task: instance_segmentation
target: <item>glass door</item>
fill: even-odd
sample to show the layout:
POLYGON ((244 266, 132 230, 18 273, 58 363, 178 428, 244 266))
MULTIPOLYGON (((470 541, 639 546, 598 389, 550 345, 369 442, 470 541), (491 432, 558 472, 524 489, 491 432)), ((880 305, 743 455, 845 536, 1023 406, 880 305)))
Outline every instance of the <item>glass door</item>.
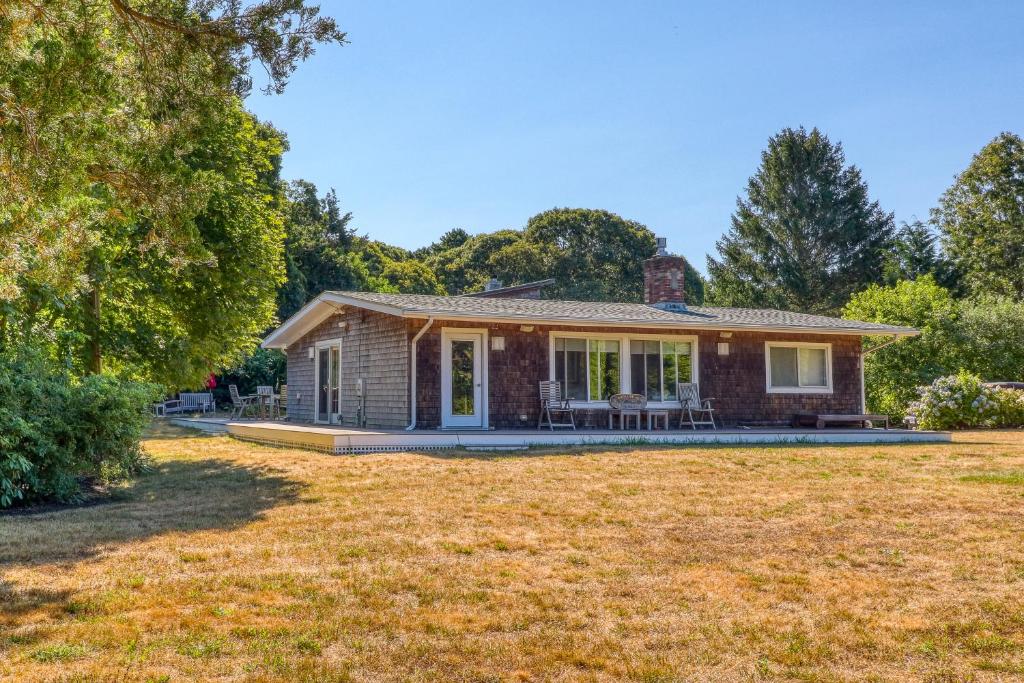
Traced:
POLYGON ((317 392, 316 423, 337 424, 341 423, 340 398, 341 342, 331 342, 318 345, 316 351, 316 363, 315 374, 317 378, 317 392))
POLYGON ((482 352, 484 348, 484 334, 476 332, 447 332, 443 333, 442 355, 442 427, 481 428, 485 426, 485 388, 482 352))

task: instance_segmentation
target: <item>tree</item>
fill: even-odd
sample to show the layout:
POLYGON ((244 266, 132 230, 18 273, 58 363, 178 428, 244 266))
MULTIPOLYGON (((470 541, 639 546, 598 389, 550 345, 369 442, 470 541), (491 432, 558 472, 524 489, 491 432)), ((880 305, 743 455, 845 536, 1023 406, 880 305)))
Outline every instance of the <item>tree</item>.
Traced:
POLYGON ((952 290, 957 289, 957 280, 955 270, 940 248, 937 235, 931 227, 919 220, 908 223, 904 221, 894 235, 891 247, 886 255, 885 266, 885 282, 891 286, 902 280, 912 280, 925 275, 931 275, 941 285, 952 290))
MULTIPOLYGON (((924 276, 916 280, 904 280, 890 287, 873 285, 853 296, 843 310, 843 318, 914 327, 921 331, 920 336, 901 340, 868 355, 865 365, 865 379, 868 411, 887 414, 901 419, 905 414, 908 405, 916 396, 918 387, 948 373, 950 352, 948 342, 958 314, 956 302, 947 290, 936 283, 932 276, 924 276)), ((866 350, 880 343, 869 338, 865 343, 866 350)))
MULTIPOLYGON (((854 296, 844 309, 844 318, 915 327, 922 331, 919 336, 902 340, 870 354, 865 365, 865 377, 869 410, 881 412, 900 418, 905 414, 908 404, 917 397, 918 389, 939 377, 965 372, 977 375, 986 380, 1012 380, 1024 378, 1024 302, 990 296, 975 299, 957 300, 930 275, 912 281, 906 280, 889 287, 873 286, 854 296)), ((865 339, 865 348, 870 349, 877 341, 865 339)))
POLYGON ((856 166, 846 166, 841 144, 834 144, 815 128, 809 132, 803 129, 785 129, 770 139, 756 174, 748 180, 745 198, 739 197, 729 232, 717 242, 718 258, 708 257, 710 282, 709 300, 717 305, 774 308, 835 315, 854 292, 881 280, 884 252, 893 232, 893 218, 869 199, 867 186, 856 166))
MULTIPOLYGON (((219 290, 225 298, 199 297, 197 288, 172 303, 193 302, 191 333, 206 334, 210 314, 226 311, 245 315, 272 303, 279 258, 264 248, 279 229, 266 212, 276 209, 276 191, 259 166, 279 152, 260 151, 251 162, 240 158, 263 136, 267 145, 282 145, 278 136, 244 128, 256 126, 242 109, 241 98, 251 86, 247 71, 254 60, 266 66, 269 90, 280 92, 296 64, 310 55, 316 42, 345 40, 333 23, 299 0, 265 0, 244 5, 234 0, 119 0, 99 1, 17 0, 0 5, 0 178, 0 346, 28 340, 81 349, 81 368, 98 372, 103 342, 121 338, 120 301, 109 296, 161 291, 172 272, 181 284, 196 278, 210 286, 204 267, 242 279, 219 290), (246 290, 245 269, 260 266, 269 285, 246 290), (207 143, 227 157, 216 161, 205 157, 207 143), (251 229, 256 238, 232 243, 236 232, 251 229), (130 271, 142 278, 133 285, 126 278, 130 271), (224 244, 243 248, 221 253, 224 244)), ((216 333, 209 347, 203 338, 170 344, 186 354, 174 376, 192 375, 200 365, 216 362, 224 350, 216 333)), ((235 352, 255 343, 245 325, 231 343, 235 352)), ((126 357, 114 363, 145 373, 155 370, 126 357)), ((163 303, 182 293, 171 289, 154 299, 163 303)))
POLYGON ((983 148, 939 200, 939 206, 933 210, 932 218, 942 232, 945 249, 962 274, 967 288, 974 294, 994 294, 1024 299, 1024 141, 1019 136, 1004 132, 983 148))

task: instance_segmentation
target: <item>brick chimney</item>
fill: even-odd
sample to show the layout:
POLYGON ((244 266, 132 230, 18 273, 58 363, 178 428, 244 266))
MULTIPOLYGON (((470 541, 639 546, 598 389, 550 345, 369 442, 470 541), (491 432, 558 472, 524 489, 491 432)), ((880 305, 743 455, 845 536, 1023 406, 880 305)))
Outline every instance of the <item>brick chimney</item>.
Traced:
POLYGON ((644 303, 666 310, 686 310, 684 284, 684 259, 678 256, 668 255, 666 248, 667 240, 659 236, 657 240, 657 254, 643 262, 644 280, 644 303))

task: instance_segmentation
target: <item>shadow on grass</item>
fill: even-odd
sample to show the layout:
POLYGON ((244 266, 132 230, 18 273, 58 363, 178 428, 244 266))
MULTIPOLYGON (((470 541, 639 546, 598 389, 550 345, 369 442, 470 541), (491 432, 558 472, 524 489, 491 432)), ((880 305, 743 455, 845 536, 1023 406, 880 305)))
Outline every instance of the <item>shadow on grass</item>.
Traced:
POLYGON ((297 500, 302 485, 264 467, 241 465, 221 458, 162 461, 127 488, 117 490, 105 504, 42 510, 0 517, 0 572, 14 567, 84 560, 113 545, 132 542, 171 532, 189 532, 214 529, 230 530, 260 519, 268 509, 297 500))
POLYGON ((158 418, 154 418, 147 429, 143 436, 143 441, 152 440, 178 440, 183 439, 206 438, 219 435, 221 433, 201 430, 197 428, 185 427, 173 424, 165 419, 158 418))

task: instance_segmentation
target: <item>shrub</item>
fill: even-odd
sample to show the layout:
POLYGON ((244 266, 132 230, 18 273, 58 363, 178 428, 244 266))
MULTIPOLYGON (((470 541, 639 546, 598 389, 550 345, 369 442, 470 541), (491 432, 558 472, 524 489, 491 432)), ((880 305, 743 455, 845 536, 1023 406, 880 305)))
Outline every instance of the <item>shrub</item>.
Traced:
POLYGON ((1024 391, 989 387, 984 385, 978 376, 963 372, 958 374, 938 378, 931 385, 920 387, 920 399, 910 404, 910 413, 916 417, 920 426, 927 429, 953 429, 983 427, 1024 427, 1024 391))
POLYGON ((155 386, 103 376, 92 376, 78 381, 50 372, 43 362, 31 358, 3 359, 0 363, 0 508, 38 500, 72 501, 79 495, 81 477, 97 477, 106 481, 122 478, 138 471, 143 463, 139 442, 149 418, 148 406, 158 394, 155 386))
POLYGON ((995 388, 993 393, 997 408, 996 421, 995 427, 1024 427, 1024 390, 1004 388, 995 388))

